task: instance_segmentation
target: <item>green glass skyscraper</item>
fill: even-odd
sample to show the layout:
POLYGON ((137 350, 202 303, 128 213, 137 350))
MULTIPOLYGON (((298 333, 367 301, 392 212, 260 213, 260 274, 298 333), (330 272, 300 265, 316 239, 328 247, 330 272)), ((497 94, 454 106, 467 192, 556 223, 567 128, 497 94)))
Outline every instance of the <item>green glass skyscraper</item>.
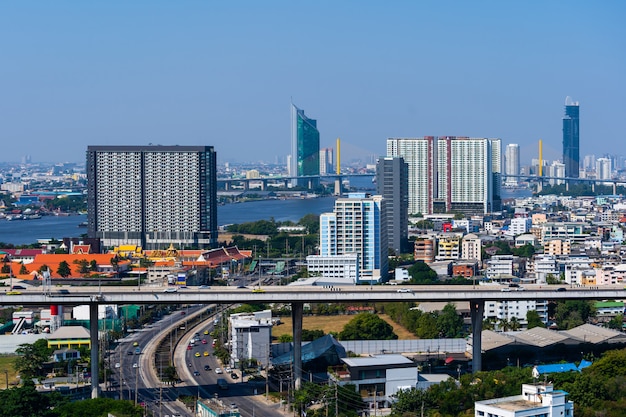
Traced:
MULTIPOLYGON (((319 176, 320 172, 319 153, 319 133, 316 120, 305 117, 304 110, 297 108, 292 102, 291 107, 291 158, 289 166, 289 172, 290 176, 319 176)), ((309 179, 292 180, 292 186, 302 186, 317 185, 319 182, 319 178, 309 179)))
POLYGON ((579 178, 579 162, 580 158, 579 149, 579 102, 573 102, 569 96, 567 96, 565 104, 565 115, 563 118, 563 162, 565 166, 565 176, 571 178, 579 178))

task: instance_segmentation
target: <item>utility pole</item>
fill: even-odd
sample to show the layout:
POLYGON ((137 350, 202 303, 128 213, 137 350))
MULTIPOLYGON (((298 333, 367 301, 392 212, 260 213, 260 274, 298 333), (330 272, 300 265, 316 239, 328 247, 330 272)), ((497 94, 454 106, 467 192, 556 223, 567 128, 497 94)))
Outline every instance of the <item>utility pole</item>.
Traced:
POLYGON ((338 384, 336 380, 335 382, 335 417, 339 416, 338 415, 338 384))

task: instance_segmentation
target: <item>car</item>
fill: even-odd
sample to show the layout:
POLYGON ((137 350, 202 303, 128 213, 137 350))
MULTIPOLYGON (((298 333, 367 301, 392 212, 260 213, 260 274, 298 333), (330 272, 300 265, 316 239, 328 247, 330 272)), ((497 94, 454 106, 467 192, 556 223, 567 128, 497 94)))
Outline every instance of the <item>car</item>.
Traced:
POLYGON ((200 336, 200 335, 197 331, 194 335, 195 338, 199 338, 200 336))
POLYGON ((231 367, 227 366, 226 368, 225 366, 225 372, 228 373, 232 372, 232 371, 231 367))
POLYGON ((186 312, 185 311, 181 311, 181 315, 186 315, 186 312))
POLYGON ((399 293, 412 293, 413 291, 412 289, 406 288, 401 288, 396 291, 399 293))
POLYGON ((177 292, 177 288, 173 287, 169 287, 164 290, 164 293, 175 293, 177 292))
POLYGON ((209 357, 209 352, 208 351, 204 351, 203 356, 207 357, 208 355, 209 357))
POLYGON ((233 402, 230 403, 230 408, 232 409, 236 409, 237 407, 237 405, 233 402))
POLYGON ((4 294, 9 295, 19 295, 23 294, 19 291, 18 291, 10 290, 12 291, 8 291, 4 294))
POLYGON ((133 341, 133 346, 136 347, 139 345, 137 341, 135 341, 134 343, 133 341))
POLYGON ((205 365, 204 368, 205 371, 210 371, 211 369, 209 365, 205 365))
POLYGON ((247 287, 243 285, 239 285, 238 287, 237 285, 237 289, 246 289, 247 287))
POLYGON ((210 334, 209 333, 209 330, 204 330, 203 334, 206 335, 210 334))
POLYGON ((202 339, 201 343, 203 344, 207 344, 208 343, 206 339, 202 339))
POLYGON ((506 287, 507 288, 503 288, 502 287, 501 292, 510 292, 511 290, 510 288, 506 287))
POLYGON ((115 368, 120 368, 121 366, 122 365, 118 362, 119 363, 115 363, 115 368))
POLYGON ((187 347, 187 350, 192 350, 192 346, 190 343, 187 347))
POLYGON ((11 288, 14 290, 24 290, 27 289, 23 286, 19 285, 15 285, 11 288))
POLYGON ((560 292, 563 292, 567 290, 566 288, 562 287, 558 288, 554 291, 560 292))
POLYGON ((217 367, 216 369, 215 367, 215 373, 218 374, 222 374, 223 372, 221 368, 217 367))
POLYGON ((201 289, 210 289, 211 287, 207 285, 202 285, 198 288, 201 289))
POLYGON ((200 376, 200 372, 196 370, 197 371, 193 371, 193 375, 196 376, 200 376))
POLYGON ((238 379, 239 377, 237 373, 233 372, 230 375, 232 379, 238 379))
POLYGON ((200 357, 201 356, 199 352, 196 352, 194 356, 196 357, 200 357))
POLYGON ((138 363, 133 363, 133 368, 138 368, 139 367, 138 363))
POLYGON ((134 351, 129 351, 128 350, 127 355, 134 355, 134 351))
POLYGON ((265 293, 265 290, 260 288, 256 288, 251 291, 254 293, 265 293))

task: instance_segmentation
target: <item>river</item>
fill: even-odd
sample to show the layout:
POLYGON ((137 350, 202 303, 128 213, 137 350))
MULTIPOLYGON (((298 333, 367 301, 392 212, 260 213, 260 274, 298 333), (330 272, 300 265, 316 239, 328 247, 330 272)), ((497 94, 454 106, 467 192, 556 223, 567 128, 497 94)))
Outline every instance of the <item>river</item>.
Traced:
MULTIPOLYGON (((321 198, 274 200, 267 200, 230 204, 218 206, 218 225, 251 222, 261 220, 268 220, 272 218, 277 221, 297 221, 307 214, 314 214, 318 215, 322 213, 332 211, 334 204, 335 198, 331 197, 321 198)), ((78 226, 87 220, 87 215, 73 215, 71 216, 45 216, 40 219, 26 220, 0 220, 0 242, 18 245, 35 243, 39 239, 71 237, 79 237, 87 232, 86 228, 78 226)))
MULTIPOLYGON (((307 199, 266 200, 231 204, 218 206, 218 225, 224 225, 274 219, 278 221, 297 221, 307 214, 319 214, 332 211, 335 199, 333 196, 307 199)), ((74 215, 70 216, 45 216, 40 219, 28 220, 0 220, 0 242, 18 245, 35 243, 39 239, 71 237, 79 237, 86 232, 86 228, 77 226, 88 219, 85 215, 74 215)), ((525 197, 531 195, 530 190, 503 190, 503 198, 525 197)))

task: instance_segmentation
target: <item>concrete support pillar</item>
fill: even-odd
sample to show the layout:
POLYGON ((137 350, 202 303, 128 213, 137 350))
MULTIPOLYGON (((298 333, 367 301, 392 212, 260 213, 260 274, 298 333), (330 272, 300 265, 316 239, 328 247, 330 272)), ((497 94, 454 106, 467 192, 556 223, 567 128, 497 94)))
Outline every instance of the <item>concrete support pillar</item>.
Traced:
POLYGON ((593 191, 595 194, 595 184, 593 181, 591 184, 592 193, 593 191))
POLYGON ((229 191, 231 188, 231 183, 228 181, 227 180, 224 184, 224 187, 225 191, 229 191))
POLYGON ((99 352, 98 329, 98 304, 96 303, 89 304, 90 326, 90 334, 91 350, 90 354, 91 364, 91 398, 98 398, 99 392, 99 352))
POLYGON ((261 183, 261 190, 264 191, 266 190, 267 186, 267 182, 266 180, 262 180, 261 183))
POLYGON ((482 370, 482 328, 484 309, 484 301, 480 300, 470 300, 470 308, 472 332, 472 372, 477 372, 482 370))
POLYGON ((287 180, 284 180, 284 187, 286 190, 289 186, 289 182, 291 181, 287 180))
POLYGON ((302 355, 301 351, 302 347, 302 330, 303 308, 303 304, 300 302, 295 302, 291 304, 292 316, 293 344, 294 342, 293 357, 293 374, 294 388, 297 390, 301 388, 302 380, 302 355))
POLYGON ((616 195, 617 194, 616 190, 617 184, 616 182, 613 182, 613 195, 616 195))
POLYGON ((569 191, 569 181, 566 180, 565 183, 566 187, 566 191, 569 191))
POLYGON ((341 196, 342 194, 342 184, 341 177, 337 177, 339 178, 335 179, 334 186, 334 194, 337 196, 341 196))
POLYGON ((242 181, 243 188, 245 191, 249 190, 249 188, 250 182, 247 180, 243 180, 245 181, 242 181))
POLYGON ((313 188, 313 180, 309 179, 307 184, 308 184, 307 188, 308 190, 312 190, 313 188))
POLYGON ((537 193, 541 192, 543 187, 543 182, 540 178, 537 183, 537 193))

